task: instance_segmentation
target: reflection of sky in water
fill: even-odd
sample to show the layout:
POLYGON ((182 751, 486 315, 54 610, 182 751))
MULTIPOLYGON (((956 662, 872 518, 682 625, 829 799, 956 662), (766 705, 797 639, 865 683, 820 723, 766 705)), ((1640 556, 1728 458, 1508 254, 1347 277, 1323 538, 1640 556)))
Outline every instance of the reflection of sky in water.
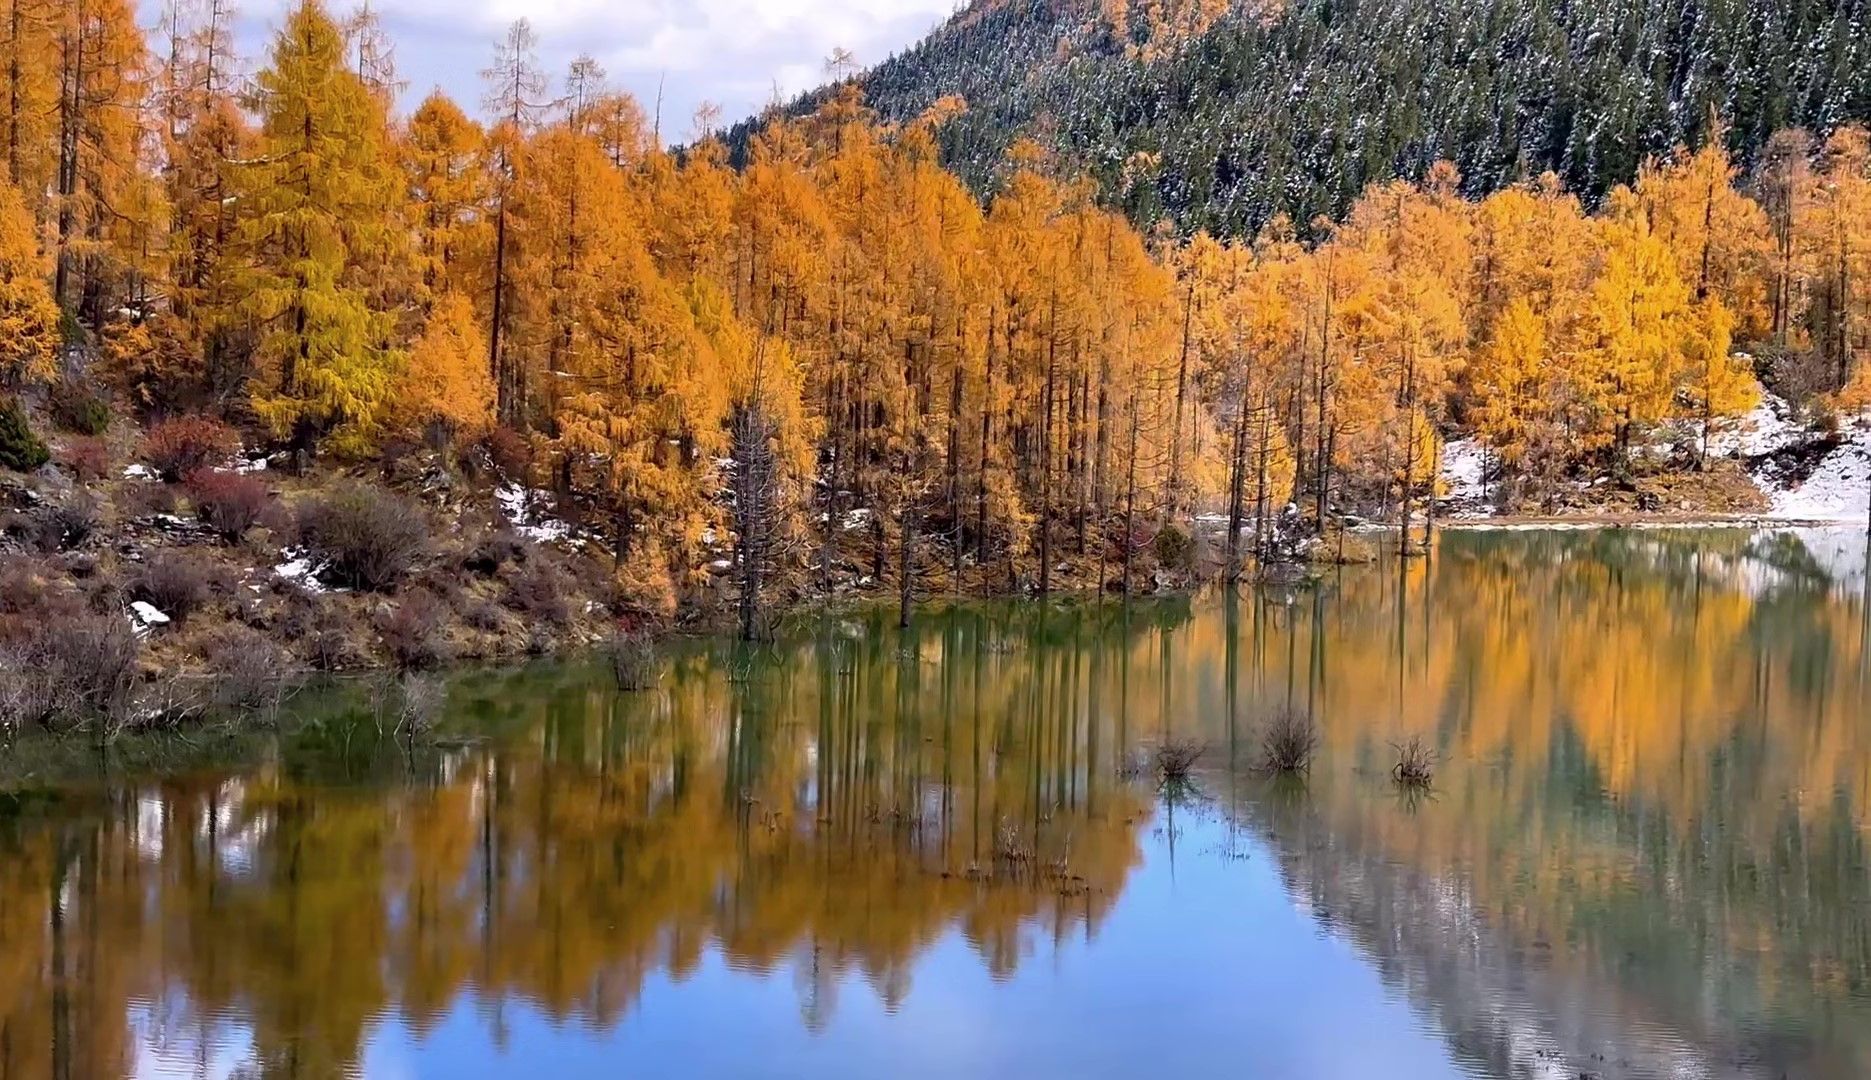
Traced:
POLYGON ((394 1020, 377 1027, 362 1059, 368 1076, 502 1076, 548 1061, 555 1076, 643 1075, 838 1076, 1159 1076, 1229 1074, 1274 1077, 1446 1077, 1462 1075, 1429 1021, 1389 990, 1352 943, 1319 929, 1286 892, 1275 864, 1258 840, 1236 839, 1245 859, 1222 856, 1228 828, 1213 817, 1179 816, 1174 868, 1162 833, 1145 835, 1145 859, 1090 942, 1081 935, 1053 943, 1039 924, 1025 928, 1024 959, 1008 978, 995 979, 960 932, 950 930, 916 960, 908 993, 893 1011, 857 971, 840 975, 834 1012, 820 1035, 805 1030, 792 958, 766 975, 733 970, 713 948, 695 974, 677 984, 661 971, 649 978, 640 1000, 614 1030, 596 1033, 580 1023, 555 1021, 529 1006, 504 1005, 496 1025, 485 1004, 464 999, 424 1038, 394 1020))
POLYGON ((178 991, 167 1002, 131 1002, 128 1018, 134 1051, 130 1075, 138 1080, 231 1080, 256 1075, 252 1034, 241 1021, 212 1017, 204 1029, 186 1005, 185 994, 178 991))

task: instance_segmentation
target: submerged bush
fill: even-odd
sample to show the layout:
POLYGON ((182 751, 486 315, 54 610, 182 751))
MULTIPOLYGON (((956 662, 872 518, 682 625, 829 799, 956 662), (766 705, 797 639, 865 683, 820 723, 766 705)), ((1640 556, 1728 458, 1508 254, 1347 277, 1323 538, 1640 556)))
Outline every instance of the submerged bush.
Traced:
POLYGON ((231 427, 213 418, 199 415, 188 415, 165 420, 150 428, 144 437, 143 455, 165 482, 179 482, 196 471, 219 465, 240 449, 239 436, 231 427))
POLYGON ((337 585, 383 592, 395 588, 425 555, 429 541, 429 530, 421 508, 386 490, 369 484, 359 484, 343 491, 322 496, 305 507, 300 518, 300 541, 327 565, 323 575, 337 585))
POLYGON ((618 689, 625 691, 639 691, 647 689, 657 681, 653 647, 647 635, 639 631, 622 631, 613 637, 608 648, 613 673, 618 689))
POLYGON ((39 468, 51 458, 46 446, 31 429, 23 408, 16 399, 0 400, 0 467, 21 472, 28 472, 39 468))
POLYGON ((1156 770, 1160 781, 1167 785, 1186 784, 1191 778, 1195 764, 1206 751, 1206 745, 1191 739, 1171 739, 1158 746, 1155 755, 1156 770))
POLYGON ((1419 737, 1413 736, 1404 742, 1393 747, 1399 757, 1392 770, 1392 777, 1399 784, 1407 788, 1426 789, 1432 785, 1437 754, 1419 737))
POLYGON ((1261 762, 1263 768, 1272 772, 1296 772, 1308 769, 1317 747, 1317 735, 1315 725, 1310 717, 1296 709, 1282 708, 1273 715, 1262 735, 1261 762))

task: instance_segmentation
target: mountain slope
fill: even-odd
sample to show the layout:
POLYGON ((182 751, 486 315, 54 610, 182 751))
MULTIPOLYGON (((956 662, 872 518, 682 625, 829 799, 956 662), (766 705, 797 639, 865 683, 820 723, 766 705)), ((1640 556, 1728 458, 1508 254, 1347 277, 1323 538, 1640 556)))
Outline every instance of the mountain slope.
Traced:
MULTIPOLYGON (((1632 177, 1644 156, 1701 139, 1714 113, 1725 119, 1732 151, 1745 163, 1777 127, 1820 128, 1871 117, 1871 0, 1297 0, 1278 13, 1239 5, 1189 16, 1202 0, 1143 4, 1121 17, 1064 0, 992 0, 959 14, 924 41, 859 77, 869 103, 888 121, 911 118, 945 95, 961 95, 971 107, 942 134, 946 157, 979 190, 992 190, 1007 145, 1030 134, 1097 177, 1108 196, 1145 224, 1165 217, 1181 228, 1248 233, 1278 212, 1302 222, 1340 212, 1366 183, 1399 174, 1415 176, 1440 157, 1460 165, 1469 195, 1551 168, 1589 199, 1632 177)), ((795 114, 815 107, 825 90, 793 103, 795 114)))

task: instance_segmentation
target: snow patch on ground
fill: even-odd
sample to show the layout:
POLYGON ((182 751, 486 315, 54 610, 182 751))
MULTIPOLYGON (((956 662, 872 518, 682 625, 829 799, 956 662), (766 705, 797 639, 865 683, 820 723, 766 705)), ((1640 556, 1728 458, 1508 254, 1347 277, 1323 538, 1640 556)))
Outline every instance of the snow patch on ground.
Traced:
POLYGON ((1441 478, 1444 489, 1443 498, 1459 506, 1469 505, 1478 506, 1484 502, 1486 497, 1485 478, 1487 451, 1479 439, 1469 438, 1447 442, 1443 448, 1441 478))
POLYGON ((1764 394, 1755 408, 1735 421, 1718 423, 1708 437, 1709 453, 1716 457, 1756 457, 1783 449, 1800 441, 1807 434, 1794 419, 1792 407, 1783 398, 1770 394, 1764 394))
POLYGON ((1818 521, 1864 521, 1871 512, 1871 416, 1860 418, 1843 432, 1845 440, 1825 457, 1804 482, 1788 490, 1769 492, 1773 516, 1782 519, 1818 521))
POLYGON ((276 566, 273 572, 277 577, 294 583, 308 592, 317 593, 325 591, 323 583, 319 580, 318 573, 323 567, 303 551, 296 549, 287 549, 282 552, 289 560, 276 566))
MULTIPOLYGON (((1867 520, 1871 501, 1871 413, 1847 422, 1844 441, 1824 458, 1802 483, 1782 490, 1771 478, 1772 467, 1762 462, 1814 439, 1814 431, 1802 425, 1792 405, 1776 395, 1764 394, 1758 405, 1740 418, 1718 423, 1707 439, 1710 457, 1738 460, 1751 468, 1755 481, 1769 500, 1770 510, 1758 520, 1761 525, 1787 521, 1854 522, 1867 520)), ((1485 519, 1494 515, 1486 497, 1487 449, 1477 438, 1450 441, 1444 446, 1441 470, 1445 516, 1452 521, 1485 519)), ((1568 526, 1540 523, 1525 526, 1534 529, 1598 527, 1585 524, 1568 526)), ((1685 428, 1679 433, 1684 440, 1699 441, 1698 432, 1685 428)), ((1699 527, 1696 522, 1674 522, 1662 527, 1699 527)), ((1747 524, 1745 520, 1727 519, 1724 524, 1747 524)), ((1667 444, 1657 444, 1657 452, 1667 451, 1667 444)))
POLYGON ((139 463, 135 463, 125 467, 122 474, 124 479, 148 480, 159 479, 157 471, 147 465, 139 463))
POLYGON ((133 601, 130 606, 133 614, 139 624, 143 627, 152 628, 169 624, 172 620, 168 615, 146 601, 133 601))
POLYGON ((550 496, 547 492, 526 489, 516 484, 507 483, 497 487, 495 495, 504 515, 518 532, 536 542, 548 542, 564 540, 571 535, 572 529, 568 523, 540 512, 535 508, 549 504, 550 496))

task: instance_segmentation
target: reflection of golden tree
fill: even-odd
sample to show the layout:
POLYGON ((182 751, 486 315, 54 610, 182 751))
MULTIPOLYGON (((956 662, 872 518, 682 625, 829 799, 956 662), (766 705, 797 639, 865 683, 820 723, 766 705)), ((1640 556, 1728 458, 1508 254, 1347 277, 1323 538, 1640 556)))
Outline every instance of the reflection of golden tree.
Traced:
POLYGON ((959 933, 1001 975, 1029 951, 1025 935, 1093 931, 1136 863, 1140 800, 1097 755, 1091 684, 1071 638, 1036 625, 963 617, 900 643, 849 624, 765 658, 677 657, 656 694, 618 695, 581 679, 468 680, 457 700, 463 715, 500 711, 517 738, 499 750, 456 751, 416 764, 419 781, 386 789, 312 784, 290 768, 265 767, 237 780, 182 783, 137 792, 134 802, 0 839, 11 871, 0 885, 0 937, 8 978, 0 1002, 14 1066, 50 1072, 55 1044, 82 1076, 127 1071, 125 1014, 132 1000, 154 1001, 190 1025, 234 1015, 250 1026, 262 1072, 321 1076, 353 1066, 372 1019, 393 1010, 419 1032, 430 1030, 464 993, 609 1026, 625 1014, 655 972, 682 980, 713 950, 735 969, 791 971, 809 1027, 829 1024, 844 980, 860 976, 893 1007, 910 994, 917 958, 944 934, 959 933), (60 942, 88 998, 69 1002, 62 1038, 38 1020, 52 1010, 47 926, 61 863, 79 891, 60 942), (1016 653, 990 643, 1024 641, 1016 653))
MULTIPOLYGON (((373 1018, 392 1013, 424 1032, 468 997, 608 1026, 627 1014, 652 976, 687 977, 712 953, 735 969, 788 974, 808 1028, 823 1029, 856 978, 894 1004, 912 993, 919 958, 945 936, 965 940, 993 975, 1005 976, 1044 942, 1096 933, 1137 860, 1146 795, 1115 778, 1136 743, 1191 736, 1212 747, 1205 763, 1246 770, 1256 721, 1284 703, 1317 715, 1324 743, 1306 801, 1342 842, 1460 886, 1466 902, 1519 940, 1574 943, 1558 964, 1614 965, 1636 935, 1676 934, 1666 955, 1762 957, 1759 992, 1794 1004, 1866 978, 1862 811, 1871 795, 1871 734, 1863 728, 1862 603, 1827 596, 1797 547, 1735 534, 1522 538, 1507 546, 1451 535, 1433 561, 1341 576, 1317 591, 1254 593, 1197 613, 1188 602, 934 613, 899 637, 880 619, 848 615, 766 649, 697 645, 672 658, 654 693, 618 695, 578 670, 467 678, 452 701, 459 716, 501 733, 493 744, 384 762, 412 778, 392 786, 318 783, 324 763, 293 750, 236 778, 197 776, 59 806, 56 818, 15 817, 0 825, 0 1051, 11 1071, 89 1075, 125 1072, 127 1003, 149 1002, 179 1031, 235 1016, 251 1028, 265 1066, 308 1074, 351 1066, 373 1018), (1427 737, 1445 754, 1435 797, 1408 817, 1372 794, 1393 740, 1427 737)), ((1660 981, 1659 999, 1733 985, 1684 960, 1660 981)))

